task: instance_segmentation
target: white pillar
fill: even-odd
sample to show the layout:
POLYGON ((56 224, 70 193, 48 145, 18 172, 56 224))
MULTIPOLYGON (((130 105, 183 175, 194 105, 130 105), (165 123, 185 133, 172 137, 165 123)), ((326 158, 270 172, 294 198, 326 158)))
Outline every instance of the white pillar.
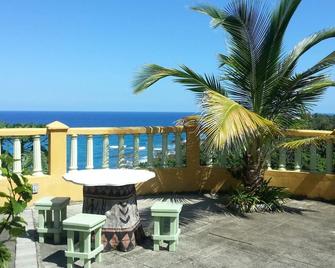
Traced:
POLYGON ((92 169, 94 168, 93 161, 93 135, 88 135, 87 138, 87 154, 86 169, 92 169))
POLYGON ((302 150, 301 148, 297 148, 295 151, 295 162, 294 171, 299 172, 301 171, 302 165, 302 150))
POLYGON ((103 138, 103 151, 102 164, 102 168, 108 169, 109 167, 109 135, 104 135, 103 138))
POLYGON ((284 148, 280 148, 279 151, 279 169, 277 170, 284 171, 286 170, 286 150, 284 148))
POLYGON ((133 160, 133 167, 138 167, 139 165, 139 134, 134 134, 133 139, 134 137, 134 144, 133 149, 134 147, 133 153, 134 151, 133 160))
POLYGON ((333 171, 333 141, 331 140, 326 142, 326 172, 328 173, 332 173, 333 171))
POLYGON ((118 167, 121 168, 125 167, 126 165, 125 152, 124 139, 124 135, 120 134, 119 136, 118 134, 118 167))
POLYGON ((181 134, 180 132, 176 132, 175 135, 175 153, 176 163, 176 167, 181 167, 182 165, 182 160, 181 143, 181 134))
POLYGON ((20 173, 22 172, 21 155, 21 142, 19 138, 14 138, 13 158, 14 158, 13 168, 13 172, 16 173, 20 173))
POLYGON ((42 169, 41 154, 41 148, 40 137, 39 135, 35 135, 33 138, 33 176, 39 176, 43 175, 42 169))
POLYGON ((77 135, 75 134, 73 135, 71 135, 71 140, 70 157, 70 163, 69 170, 72 171, 77 170, 78 168, 77 160, 78 158, 78 152, 77 154, 78 149, 77 142, 77 135))
POLYGON ((147 161, 148 167, 153 167, 153 161, 154 157, 153 152, 153 134, 148 134, 147 137, 147 161))

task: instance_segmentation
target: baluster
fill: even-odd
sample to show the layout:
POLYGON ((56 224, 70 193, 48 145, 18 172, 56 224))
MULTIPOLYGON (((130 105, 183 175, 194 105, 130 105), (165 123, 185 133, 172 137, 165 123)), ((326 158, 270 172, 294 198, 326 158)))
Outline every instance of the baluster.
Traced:
POLYGON ((86 165, 86 169, 92 169, 94 168, 93 159, 93 135, 88 135, 87 138, 87 153, 86 157, 87 155, 86 165))
MULTIPOLYGON (((2 141, 0 138, 0 157, 2 153, 2 141)), ((2 167, 2 162, 0 158, 0 167, 2 167)), ((2 172, 0 168, 0 177, 2 174, 2 172)))
POLYGON ((19 138, 14 138, 13 158, 14 161, 13 166, 13 172, 16 173, 21 173, 22 171, 21 154, 21 142, 19 138))
POLYGON ((167 166, 168 150, 168 135, 167 133, 163 133, 162 136, 162 166, 165 167, 167 166))
POLYGON ((213 153, 210 151, 208 151, 204 150, 203 152, 205 155, 205 163, 206 161, 205 165, 211 167, 213 166, 213 153))
POLYGON ((77 149, 78 148, 77 143, 77 136, 78 135, 75 134, 71 135, 71 140, 70 157, 70 163, 69 170, 71 171, 76 170, 78 169, 77 160, 78 156, 77 149))
POLYGON ((41 148, 40 137, 39 135, 35 135, 33 138, 33 176, 38 176, 43 175, 42 169, 41 154, 41 148))
POLYGON ((153 134, 148 134, 147 137, 147 161, 148 167, 153 167, 153 134))
POLYGON ((107 169, 109 168, 109 150, 110 152, 109 147, 109 135, 103 135, 103 144, 102 161, 102 168, 107 169))
POLYGON ((125 166, 125 154, 124 139, 124 135, 118 135, 118 167, 122 167, 121 168, 125 166))
POLYGON ((228 155, 227 150, 224 150, 220 151, 220 157, 219 162, 220 160, 220 166, 222 167, 226 167, 228 163, 227 159, 228 155))
POLYGON ((175 135, 175 151, 176 163, 176 167, 180 167, 182 166, 181 143, 181 134, 180 132, 176 132, 175 135))
POLYGON ((326 172, 328 173, 332 173, 333 171, 333 142, 332 140, 328 140, 326 144, 326 172))
POLYGON ((271 153, 267 153, 265 161, 266 165, 266 169, 268 170, 272 170, 271 155, 271 153))
POLYGON ((311 172, 315 172, 316 171, 317 161, 317 149, 315 145, 313 143, 310 147, 310 170, 311 172))
POLYGON ((301 171, 302 163, 302 150, 301 148, 297 148, 294 153, 294 160, 295 162, 294 171, 299 172, 301 171))
POLYGON ((279 153, 279 169, 277 170, 284 171, 286 170, 286 150, 284 148, 280 148, 279 153))
POLYGON ((138 167, 139 165, 139 134, 136 134, 132 137, 134 137, 133 143, 134 142, 133 146, 134 148, 133 163, 133 167, 138 167))

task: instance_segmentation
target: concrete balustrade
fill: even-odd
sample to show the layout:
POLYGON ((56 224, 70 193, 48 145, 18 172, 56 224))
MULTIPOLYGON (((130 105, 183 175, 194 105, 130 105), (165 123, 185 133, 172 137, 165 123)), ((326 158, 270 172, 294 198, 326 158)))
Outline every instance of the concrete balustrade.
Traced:
POLYGON ((41 152, 41 148, 40 135, 35 135, 33 138, 33 176, 39 176, 43 175, 42 169, 41 152))
POLYGON ((70 160, 70 164, 69 169, 70 171, 74 171, 78 169, 78 150, 77 137, 79 137, 75 134, 71 135, 70 160))
MULTIPOLYGON (((151 194, 161 192, 168 192, 215 191, 228 189, 237 185, 238 181, 221 165, 205 166, 200 166, 200 142, 195 126, 161 127, 96 128, 71 128, 59 122, 53 122, 45 128, 5 129, 0 129, 0 139, 13 138, 14 172, 22 172, 21 155, 21 137, 33 137, 34 153, 33 176, 28 177, 31 183, 38 185, 38 193, 34 195, 33 201, 45 196, 63 196, 64 188, 73 201, 78 201, 82 199, 82 187, 65 181, 61 177, 69 170, 78 170, 78 136, 87 136, 86 168, 94 168, 93 161, 94 150, 93 145, 94 136, 102 136, 102 168, 109 168, 109 135, 118 135, 118 163, 120 167, 124 165, 125 154, 124 139, 125 135, 132 135, 134 144, 132 165, 137 166, 139 162, 139 153, 140 135, 147 135, 147 164, 152 167, 154 163, 154 149, 153 139, 154 135, 161 135, 162 141, 162 159, 167 162, 168 150, 168 135, 174 135, 176 167, 162 167, 154 168, 157 177, 145 183, 135 185, 139 194, 151 194), (41 173, 40 156, 42 135, 47 135, 49 155, 48 162, 48 174, 41 173), (182 132, 186 133, 186 141, 185 145, 186 153, 186 166, 183 165, 182 145, 181 136, 182 132), (70 136, 70 164, 67 170, 67 136, 70 136)), ((301 150, 295 150, 293 167, 286 161, 290 161, 285 150, 281 151, 279 157, 279 170, 274 170, 271 163, 267 162, 268 168, 272 168, 265 173, 266 178, 272 178, 271 184, 288 188, 293 194, 316 198, 335 199, 335 174, 333 174, 333 143, 327 142, 325 150, 325 170, 322 174, 308 171, 301 171, 302 167, 301 150), (293 170, 287 170, 289 166, 293 170)), ((321 135, 330 135, 331 131, 290 130, 286 133, 293 137, 311 137, 321 135)), ((310 148, 311 158, 310 168, 315 170, 318 165, 316 148, 310 148)), ((6 180, 0 179, 0 189, 6 191, 7 187, 6 180)), ((223 155, 218 156, 220 163, 226 161, 220 158, 227 155, 223 153, 223 155)))
POLYGON ((134 152, 133 157, 133 167, 138 167, 139 165, 139 145, 140 141, 139 138, 139 134, 134 134, 133 137, 134 141, 133 139, 133 148, 134 152))
POLYGON ((175 151, 176 163, 176 167, 181 167, 182 165, 182 150, 181 146, 182 148, 181 141, 181 134, 180 132, 176 132, 175 135, 175 151))
POLYGON ((294 160, 295 162, 294 169, 296 172, 300 172, 301 171, 302 163, 302 150, 303 149, 299 148, 295 150, 294 155, 294 160))
POLYGON ((124 136, 125 135, 122 134, 118 135, 118 167, 121 168, 125 167, 126 163, 125 160, 125 151, 124 136))
POLYGON ((86 163, 86 169, 92 169, 94 168, 94 164, 93 162, 94 158, 93 151, 93 135, 88 135, 87 138, 87 146, 86 163))
POLYGON ((162 163, 161 163, 163 167, 166 167, 167 166, 168 152, 168 135, 167 133, 163 133, 162 136, 162 163))
POLYGON ((328 173, 332 173, 333 171, 333 145, 332 141, 327 141, 326 146, 326 172, 328 173))
POLYGON ((153 154, 153 133, 152 135, 151 133, 147 135, 147 159, 148 167, 153 167, 153 157, 154 159, 153 154))
POLYGON ((109 135, 103 135, 103 150, 102 157, 103 155, 102 160, 102 168, 109 168, 109 135))
POLYGON ((13 172, 16 173, 20 174, 22 171, 21 153, 21 140, 18 138, 14 138, 13 145, 13 161, 14 159, 13 166, 13 172))

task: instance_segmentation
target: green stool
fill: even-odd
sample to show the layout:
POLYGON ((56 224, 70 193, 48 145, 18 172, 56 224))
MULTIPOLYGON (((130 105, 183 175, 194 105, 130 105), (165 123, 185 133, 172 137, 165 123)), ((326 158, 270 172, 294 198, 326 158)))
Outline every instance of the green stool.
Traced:
POLYGON ((161 245, 163 241, 168 241, 169 245, 169 251, 176 251, 176 245, 178 244, 180 231, 179 224, 179 215, 182 208, 182 204, 180 204, 169 202, 156 202, 151 208, 151 215, 153 216, 154 224, 154 232, 153 239, 154 243, 153 250, 158 252, 160 244, 161 245))
POLYGON ((35 207, 38 212, 38 226, 37 230, 39 238, 39 243, 44 243, 44 238, 45 234, 54 234, 54 243, 60 243, 60 235, 62 231, 62 227, 61 222, 66 218, 67 212, 67 205, 69 204, 70 198, 68 197, 45 197, 34 203, 35 207))
POLYGON ((72 268, 74 263, 74 258, 78 258, 84 260, 84 267, 87 268, 91 267, 91 259, 95 258, 96 262, 101 262, 101 253, 104 247, 101 243, 101 235, 102 227, 105 223, 107 217, 103 215, 89 214, 81 213, 67 219, 63 221, 63 229, 67 231, 67 251, 65 251, 65 255, 67 258, 67 268, 72 268), (75 244, 74 241, 74 232, 79 232, 79 243, 75 244), (93 231, 95 233, 95 237, 94 246, 92 250, 91 243, 91 235, 93 231))

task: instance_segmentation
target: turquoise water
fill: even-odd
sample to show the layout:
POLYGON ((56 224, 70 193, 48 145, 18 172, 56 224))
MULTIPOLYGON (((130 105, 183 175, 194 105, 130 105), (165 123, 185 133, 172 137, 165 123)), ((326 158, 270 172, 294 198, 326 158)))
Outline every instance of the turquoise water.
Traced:
MULTIPOLYGON (((0 112, 0 121, 4 121, 10 123, 32 123, 47 124, 54 121, 59 121, 71 127, 112 127, 135 126, 169 126, 174 125, 177 120, 193 113, 165 112, 39 112, 23 111, 17 112, 11 111, 0 112)), ((78 166, 81 170, 86 164, 86 136, 79 136, 78 141, 78 166)), ((97 168, 101 167, 102 159, 102 136, 94 136, 94 167, 97 168)), ((110 135, 110 167, 116 167, 118 155, 118 139, 116 135, 110 135)), ((125 157, 126 163, 131 164, 133 156, 133 135, 125 135, 125 157)), ((146 162, 147 150, 146 152, 147 139, 147 135, 140 135, 140 152, 139 150, 140 161, 146 162)), ((158 154, 161 150, 161 135, 154 135, 154 152, 158 154)), ((174 135, 169 134, 168 139, 168 147, 171 152, 174 151, 174 135)), ((70 139, 68 139, 68 165, 70 157, 70 139)), ((181 138, 185 140, 185 134, 181 138)))

